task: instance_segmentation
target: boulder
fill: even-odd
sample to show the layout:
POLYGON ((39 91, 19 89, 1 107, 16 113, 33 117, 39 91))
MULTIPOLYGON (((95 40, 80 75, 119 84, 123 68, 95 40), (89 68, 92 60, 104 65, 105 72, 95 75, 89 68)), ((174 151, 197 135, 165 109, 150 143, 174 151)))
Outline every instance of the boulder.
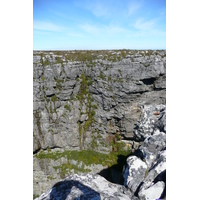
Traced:
POLYGON ((127 158, 127 166, 125 170, 123 175, 124 177, 124 185, 128 187, 133 193, 133 195, 136 191, 138 187, 144 179, 145 177, 145 173, 147 169, 147 167, 146 163, 139 158, 135 156, 131 156, 127 158))
POLYGON ((140 200, 153 200, 160 199, 161 196, 165 187, 165 183, 161 181, 158 182, 148 188, 144 190, 142 190, 138 193, 139 197, 140 200))
POLYGON ((109 182, 105 179, 99 175, 79 175, 75 174, 65 178, 65 179, 57 183, 52 187, 49 189, 39 197, 34 200, 50 200, 57 199, 55 200, 74 199, 88 199, 99 200, 103 199, 124 200, 130 200, 131 198, 131 193, 127 191, 127 189, 121 185, 113 184, 109 182))

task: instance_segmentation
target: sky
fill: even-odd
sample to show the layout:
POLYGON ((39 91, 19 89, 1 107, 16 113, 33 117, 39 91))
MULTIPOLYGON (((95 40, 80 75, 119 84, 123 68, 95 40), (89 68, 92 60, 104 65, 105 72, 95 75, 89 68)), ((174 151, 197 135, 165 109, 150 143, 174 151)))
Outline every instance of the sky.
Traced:
POLYGON ((86 49, 90 50, 103 49, 166 49, 166 0, 33 0, 33 50, 82 50, 86 49))

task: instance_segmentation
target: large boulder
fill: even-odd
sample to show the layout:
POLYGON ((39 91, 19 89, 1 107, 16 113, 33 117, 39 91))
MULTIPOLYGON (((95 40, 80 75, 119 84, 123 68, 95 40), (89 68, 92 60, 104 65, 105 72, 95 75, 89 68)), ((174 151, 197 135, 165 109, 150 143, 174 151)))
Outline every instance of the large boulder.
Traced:
POLYGON ((131 193, 123 186, 111 183, 99 175, 79 175, 75 174, 70 176, 59 182, 49 189, 38 198, 35 200, 60 200, 81 199, 86 199, 99 200, 103 199, 124 200, 130 200, 131 198, 131 193))

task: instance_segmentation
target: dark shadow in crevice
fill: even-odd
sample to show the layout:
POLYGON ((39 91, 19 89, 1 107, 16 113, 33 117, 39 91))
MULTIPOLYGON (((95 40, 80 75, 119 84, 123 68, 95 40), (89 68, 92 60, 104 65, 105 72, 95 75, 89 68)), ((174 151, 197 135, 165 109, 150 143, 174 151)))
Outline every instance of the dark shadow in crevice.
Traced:
POLYGON ((124 183, 123 173, 124 167, 126 164, 126 159, 131 155, 126 156, 122 155, 118 155, 117 164, 113 165, 112 166, 102 170, 98 173, 100 175, 110 182, 117 184, 123 185, 124 183))
POLYGON ((134 194, 134 196, 138 197, 138 194, 140 189, 144 182, 142 181, 137 188, 134 194))
POLYGON ((60 199, 64 200, 68 198, 70 198, 71 200, 72 196, 74 200, 82 200, 91 199, 100 200, 101 198, 99 193, 87 186, 82 184, 81 182, 74 180, 64 180, 57 183, 53 186, 51 191, 50 194, 50 200, 56 200, 60 199))
POLYGON ((61 149, 61 147, 59 146, 54 146, 52 147, 42 148, 36 149, 38 150, 33 151, 33 155, 39 153, 37 152, 43 151, 55 149, 61 149))
POLYGON ((140 81, 141 81, 146 85, 150 85, 154 84, 154 83, 156 79, 157 78, 152 77, 152 78, 141 79, 140 81))
POLYGON ((38 153, 41 149, 40 147, 38 150, 37 148, 34 152, 33 150, 33 155, 38 153))

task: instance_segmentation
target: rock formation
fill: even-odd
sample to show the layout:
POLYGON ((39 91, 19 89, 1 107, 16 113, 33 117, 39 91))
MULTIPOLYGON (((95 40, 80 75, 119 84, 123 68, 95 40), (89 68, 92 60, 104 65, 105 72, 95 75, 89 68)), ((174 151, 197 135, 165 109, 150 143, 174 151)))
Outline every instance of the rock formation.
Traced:
POLYGON ((90 192, 97 199, 102 199, 107 197, 115 199, 145 199, 164 196, 165 186, 165 173, 166 147, 165 142, 166 126, 165 117, 166 87, 165 83, 166 77, 166 62, 165 51, 141 51, 120 50, 116 51, 79 51, 45 52, 34 51, 33 58, 33 131, 34 175, 33 179, 34 185, 34 195, 40 195, 53 185, 40 199, 64 199, 57 196, 64 195, 68 199, 72 199, 73 194, 78 197, 89 199, 90 192), (132 153, 127 159, 127 163, 123 173, 112 170, 112 178, 105 177, 106 179, 96 174, 110 166, 106 160, 100 162, 100 158, 114 157, 109 153, 113 152, 120 155, 121 149, 132 153), (99 160, 89 162, 77 156, 90 151, 95 151, 99 160), (107 189, 102 189, 101 183, 109 185, 107 189), (120 173, 119 179, 115 178, 116 173, 120 173), (123 179, 124 186, 118 184, 123 179), (80 171, 88 174, 80 174, 80 171), (112 183, 106 181, 111 179, 112 183), (71 175, 76 173, 80 175, 71 175), (63 195, 61 190, 65 191, 63 195))
POLYGON ((165 120, 165 106, 145 106, 143 110, 141 119, 139 120, 138 125, 145 124, 145 130, 140 126, 134 132, 140 131, 141 136, 145 138, 141 143, 141 146, 127 158, 127 164, 123 173, 124 179, 124 186, 122 185, 111 183, 99 175, 93 175, 89 174, 81 175, 70 175, 60 182, 56 183, 55 185, 40 196, 37 200, 70 199, 141 199, 165 199, 166 195, 166 138, 165 136, 166 132, 162 132, 162 130, 166 130, 165 120))

